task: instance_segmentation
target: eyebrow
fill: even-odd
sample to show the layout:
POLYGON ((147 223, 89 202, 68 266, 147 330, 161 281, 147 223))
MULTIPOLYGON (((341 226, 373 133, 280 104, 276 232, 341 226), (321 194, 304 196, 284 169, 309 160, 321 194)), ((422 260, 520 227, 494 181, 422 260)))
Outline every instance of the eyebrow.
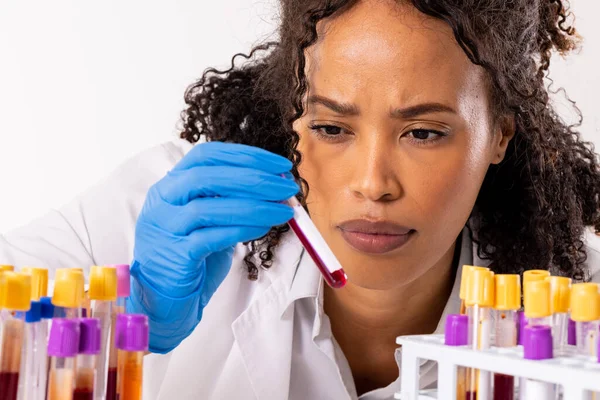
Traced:
MULTIPOLYGON (((427 103, 419 104, 405 108, 394 109, 390 114, 390 117, 400 119, 410 119, 421 115, 435 113, 452 113, 456 114, 456 111, 451 107, 440 103, 433 102, 427 103)), ((313 105, 322 105, 339 114, 347 116, 355 116, 360 114, 360 110, 356 105, 349 103, 343 103, 318 95, 311 95, 308 99, 308 104, 313 105)))

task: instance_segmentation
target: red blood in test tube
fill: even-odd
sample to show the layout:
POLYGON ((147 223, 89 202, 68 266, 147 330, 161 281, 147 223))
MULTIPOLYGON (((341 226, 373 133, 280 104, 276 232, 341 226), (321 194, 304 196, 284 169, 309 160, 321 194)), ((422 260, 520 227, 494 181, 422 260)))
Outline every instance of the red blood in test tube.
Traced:
POLYGON ((19 376, 19 372, 0 372, 0 400, 16 400, 17 398, 19 376))
POLYGON ((76 389, 73 391, 73 395, 72 399, 75 400, 94 400, 94 394, 92 390, 86 389, 76 389))
POLYGON ((474 391, 467 391, 466 394, 466 400, 477 400, 477 393, 474 391))
POLYGON ((117 369, 115 368, 109 368, 108 373, 107 379, 107 383, 106 400, 116 400, 118 399, 117 392, 117 369))
POLYGON ((514 400, 514 377, 512 376, 501 374, 494 374, 494 385, 493 396, 494 400, 514 400))

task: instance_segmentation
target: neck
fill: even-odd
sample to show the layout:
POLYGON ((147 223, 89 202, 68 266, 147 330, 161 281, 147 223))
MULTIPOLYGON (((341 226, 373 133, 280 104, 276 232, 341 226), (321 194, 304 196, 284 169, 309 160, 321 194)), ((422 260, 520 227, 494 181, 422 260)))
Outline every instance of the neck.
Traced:
POLYGON ((454 265, 455 244, 439 262, 414 281, 407 285, 387 290, 375 290, 358 287, 350 282, 341 290, 326 288, 324 306, 331 323, 333 335, 345 354, 353 373, 359 394, 375 388, 385 386, 397 378, 398 371, 394 355, 396 347, 395 340, 397 336, 415 334, 434 333, 451 292, 454 280, 454 265))

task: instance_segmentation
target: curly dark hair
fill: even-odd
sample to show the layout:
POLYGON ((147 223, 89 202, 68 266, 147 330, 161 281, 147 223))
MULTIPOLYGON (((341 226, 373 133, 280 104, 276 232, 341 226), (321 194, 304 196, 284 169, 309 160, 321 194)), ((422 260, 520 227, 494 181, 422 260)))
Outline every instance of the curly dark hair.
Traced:
MULTIPOLYGON (((412 5, 423 13, 446 22, 452 29, 456 40, 472 62, 486 69, 490 85, 494 116, 514 115, 516 132, 503 162, 489 169, 470 219, 471 232, 481 258, 490 260, 492 269, 499 273, 515 273, 534 268, 551 269, 557 274, 580 280, 589 280, 589 272, 583 268, 586 257, 582 236, 587 225, 600 232, 600 162, 591 144, 583 142, 577 129, 581 122, 581 114, 572 101, 580 117, 578 125, 567 125, 551 107, 546 79, 552 53, 567 54, 577 46, 579 38, 571 25, 567 2, 559 0, 412 0, 412 5)), ((242 143, 263 148, 289 158, 294 164, 293 173, 301 182, 305 196, 309 185, 297 174, 302 155, 296 150, 299 139, 291 124, 304 113, 302 101, 308 85, 305 73, 305 50, 317 40, 317 24, 321 19, 339 15, 359 0, 281 0, 281 19, 278 41, 256 46, 249 55, 238 54, 233 57, 231 68, 224 71, 208 68, 199 80, 188 88, 185 95, 187 109, 182 112, 183 125, 182 138, 194 143, 204 134, 208 140, 242 143), (241 57, 242 65, 235 64, 241 57)), ((274 227, 265 237, 250 243, 250 250, 245 260, 250 279, 257 279, 259 268, 271 267, 275 249, 288 226, 274 227)))

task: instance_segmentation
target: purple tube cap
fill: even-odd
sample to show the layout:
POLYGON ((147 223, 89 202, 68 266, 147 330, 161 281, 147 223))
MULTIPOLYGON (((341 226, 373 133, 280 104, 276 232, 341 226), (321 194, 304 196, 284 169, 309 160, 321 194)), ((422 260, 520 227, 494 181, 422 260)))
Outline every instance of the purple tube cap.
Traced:
POLYGON ((79 347, 80 331, 79 321, 72 319, 57 318, 53 319, 48 344, 48 355, 55 357, 73 357, 77 355, 79 347))
POLYGON ((112 266, 116 269, 117 277, 117 297, 130 297, 130 266, 124 264, 122 265, 116 265, 112 266))
POLYGON ((149 342, 149 329, 147 316, 140 314, 120 314, 117 316, 116 327, 116 334, 115 339, 117 348, 121 350, 133 352, 142 351, 147 351, 149 342))
POLYGON ((445 326, 445 345, 452 346, 462 346, 468 344, 468 317, 465 315, 451 314, 446 317, 445 326))
POLYGON ((568 345, 572 345, 575 346, 576 344, 576 322, 569 318, 568 323, 568 337, 567 339, 568 345))
POLYGON ((523 333, 523 338, 524 358, 531 360, 541 360, 553 358, 553 343, 551 330, 551 326, 539 325, 534 326, 525 326, 523 333))
POLYGON ((80 337, 78 353, 81 354, 88 354, 92 355, 100 353, 101 330, 99 318, 83 318, 79 319, 80 325, 80 337))
POLYGON ((518 323, 517 338, 517 342, 519 345, 523 345, 524 328, 527 326, 527 319, 525 315, 524 311, 518 311, 518 323))

